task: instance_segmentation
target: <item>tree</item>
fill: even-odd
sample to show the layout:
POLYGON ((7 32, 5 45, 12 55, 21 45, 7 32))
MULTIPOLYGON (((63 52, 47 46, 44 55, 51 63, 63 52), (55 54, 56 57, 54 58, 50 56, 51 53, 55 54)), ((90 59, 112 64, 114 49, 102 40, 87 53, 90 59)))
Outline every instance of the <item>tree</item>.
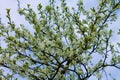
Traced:
MULTIPOLYGON (((15 74, 19 74, 22 77, 24 77, 30 80, 87 80, 92 77, 94 76, 96 79, 100 80, 103 78, 107 80, 107 77, 108 73, 106 70, 107 67, 114 67, 118 69, 120 69, 120 59, 119 50, 120 43, 117 43, 118 47, 117 48, 113 47, 117 45, 112 44, 111 39, 113 33, 112 29, 109 28, 109 23, 113 22, 117 19, 116 16, 116 12, 120 7, 120 1, 114 0, 114 4, 113 5, 113 0, 99 0, 99 3, 97 7, 94 7, 89 10, 84 10, 84 5, 82 0, 78 0, 77 4, 77 8, 69 8, 69 7, 65 1, 66 0, 61 0, 61 5, 56 5, 54 0, 50 0, 49 3, 44 9, 40 3, 37 8, 38 9, 38 13, 36 13, 31 7, 29 3, 26 8, 19 8, 18 10, 19 14, 24 16, 31 26, 30 27, 33 27, 33 32, 30 31, 23 24, 20 24, 18 28, 15 24, 11 19, 10 14, 10 9, 7 9, 8 26, 3 25, 5 24, 0 24, 0 35, 3 39, 7 46, 8 47, 2 48, 4 47, 0 46, 0 66, 9 69, 11 73, 6 75, 3 74, 3 69, 1 69, 0 74, 1 79, 15 79, 15 74), (80 18, 82 14, 86 18, 82 19, 80 18), (97 60, 94 58, 98 56, 97 60)), ((117 33, 120 34, 120 32, 117 33)))

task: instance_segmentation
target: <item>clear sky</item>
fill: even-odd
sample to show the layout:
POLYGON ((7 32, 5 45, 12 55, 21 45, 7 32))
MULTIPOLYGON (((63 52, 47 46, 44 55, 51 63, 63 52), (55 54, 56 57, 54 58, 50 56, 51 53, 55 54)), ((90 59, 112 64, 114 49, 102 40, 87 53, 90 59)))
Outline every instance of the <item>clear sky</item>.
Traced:
MULTIPOLYGON (((2 22, 5 24, 7 24, 6 13, 6 8, 10 8, 11 10, 11 15, 13 22, 14 20, 17 25, 22 24, 26 24, 24 25, 28 26, 29 29, 32 30, 29 26, 29 24, 25 21, 24 17, 19 15, 17 11, 18 7, 17 6, 17 0, 0 0, 0 17, 2 18, 2 22)), ((26 7, 27 3, 30 3, 31 5, 34 9, 34 10, 38 9, 36 8, 38 3, 42 3, 44 7, 46 5, 47 5, 49 0, 20 0, 21 6, 22 7, 26 7)), ((120 11, 117 11, 118 17, 117 21, 110 25, 111 29, 112 28, 114 32, 115 35, 117 33, 115 32, 119 29, 117 28, 120 28, 120 18, 119 14, 120 16, 120 11)), ((97 0, 84 0, 85 4, 87 4, 85 8, 88 9, 93 6, 96 6, 97 4, 97 0)), ((109 68, 107 68, 107 70, 112 72, 115 77, 119 79, 120 73, 116 70, 115 69, 109 70, 109 68)), ((115 45, 115 42, 120 40, 120 36, 114 35, 111 40, 115 45)), ((67 0, 68 6, 75 6, 75 1, 78 1, 76 0, 67 0)))

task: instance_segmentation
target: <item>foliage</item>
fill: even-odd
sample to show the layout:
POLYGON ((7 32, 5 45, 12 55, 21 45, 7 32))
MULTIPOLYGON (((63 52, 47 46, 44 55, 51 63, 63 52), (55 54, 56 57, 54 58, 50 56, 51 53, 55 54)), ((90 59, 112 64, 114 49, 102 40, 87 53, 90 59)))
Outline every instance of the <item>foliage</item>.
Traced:
MULTIPOLYGON (((36 13, 31 7, 29 3, 27 7, 28 8, 19 8, 18 10, 19 14, 24 16, 31 26, 30 26, 26 28, 22 23, 18 28, 16 25, 11 19, 10 14, 10 9, 7 9, 8 26, 6 26, 2 24, 0 26, 0 35, 6 43, 7 47, 3 48, 4 47, 0 46, 0 66, 6 68, 7 68, 12 72, 9 74, 5 75, 4 76, 2 68, 0 71, 0 77, 3 79, 8 79, 6 80, 13 78, 15 74, 19 74, 21 77, 25 77, 29 80, 87 80, 93 76, 97 78, 96 79, 100 80, 104 77, 105 77, 107 67, 114 67, 118 69, 120 69, 119 65, 120 59, 120 55, 118 55, 119 51, 115 49, 114 45, 110 40, 112 36, 113 31, 110 29, 108 24, 116 20, 116 12, 120 7, 120 2, 112 0, 99 0, 99 3, 97 7, 93 7, 89 10, 85 10, 84 6, 85 6, 82 0, 78 0, 77 7, 78 8, 69 8, 69 7, 65 1, 66 0, 62 0, 60 1, 60 5, 56 5, 55 1, 54 0, 50 0, 49 4, 44 9, 41 3, 40 3, 37 8, 38 8, 38 13, 36 13), (31 32, 27 29, 30 27, 33 27, 33 32, 31 32), (81 15, 85 17, 84 19, 81 19, 81 15), (99 57, 97 59, 97 61, 95 57, 99 57)), ((120 46, 120 43, 118 43, 118 46, 120 46)), ((120 30, 118 33, 120 34, 120 30)))

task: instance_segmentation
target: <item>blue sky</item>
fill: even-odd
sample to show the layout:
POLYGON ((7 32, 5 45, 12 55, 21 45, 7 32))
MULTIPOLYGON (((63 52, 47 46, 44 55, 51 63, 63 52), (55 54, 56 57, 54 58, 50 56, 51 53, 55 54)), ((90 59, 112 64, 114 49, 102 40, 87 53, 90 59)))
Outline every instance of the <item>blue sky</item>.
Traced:
MULTIPOLYGON (((24 17, 19 15, 17 11, 18 7, 17 6, 17 0, 0 0, 0 17, 2 18, 2 22, 6 25, 7 24, 6 13, 6 8, 10 8, 11 10, 11 15, 12 19, 17 25, 21 24, 25 24, 26 26, 27 28, 28 26, 29 30, 32 30, 32 28, 30 28, 28 23, 25 21, 24 17)), ((114 44, 118 41, 120 41, 120 36, 116 35, 117 32, 120 27, 120 15, 119 17, 120 13, 120 9, 118 12, 117 10, 118 17, 117 21, 112 24, 110 24, 111 29, 113 29, 114 34, 111 40, 113 43, 114 44)), ((30 3, 31 5, 34 9, 34 10, 38 9, 36 8, 38 3, 42 3, 44 7, 46 5, 47 5, 49 0, 20 0, 21 6, 22 7, 26 7, 27 3, 30 3)), ((96 6, 97 4, 97 0, 84 0, 84 1, 86 5, 86 7, 84 8, 88 9, 92 7, 92 6, 96 6)), ((120 73, 118 73, 118 71, 114 69, 110 70, 109 69, 108 67, 107 70, 108 71, 114 72, 113 73, 113 75, 117 78, 119 79, 120 73)), ((67 0, 68 6, 75 6, 75 1, 77 0, 67 0)))

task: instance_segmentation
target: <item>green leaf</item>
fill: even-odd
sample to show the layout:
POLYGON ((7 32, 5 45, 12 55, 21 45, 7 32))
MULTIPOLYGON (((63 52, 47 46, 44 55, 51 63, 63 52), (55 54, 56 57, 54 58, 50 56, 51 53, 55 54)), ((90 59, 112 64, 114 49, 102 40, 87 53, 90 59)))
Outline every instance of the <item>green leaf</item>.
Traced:
POLYGON ((10 13, 10 9, 7 8, 6 10, 8 15, 10 13))
POLYGON ((92 12, 96 12, 94 8, 91 8, 92 12))
POLYGON ((38 5, 37 7, 39 11, 40 10, 42 9, 42 4, 41 3, 39 4, 38 5))
MULTIPOLYGON (((10 9, 5 9, 7 10, 7 14, 6 16, 8 20, 8 24, 0 24, 0 68, 2 72, 0 72, 1 76, 0 74, 1 79, 6 79, 7 80, 11 79, 12 75, 14 80, 14 74, 17 74, 24 77, 28 80, 64 80, 80 80, 78 79, 84 80, 91 79, 88 77, 95 76, 95 80, 99 80, 105 76, 100 72, 104 69, 105 71, 106 65, 113 65, 108 67, 114 67, 114 64, 118 64, 120 62, 120 58, 119 51, 120 44, 118 41, 116 48, 116 44, 113 44, 112 35, 113 32, 111 28, 109 28, 109 24, 111 21, 111 23, 117 19, 116 15, 116 11, 118 10, 120 6, 115 4, 117 4, 117 0, 114 1, 110 0, 98 0, 99 2, 97 6, 97 7, 92 6, 92 8, 88 9, 85 8, 87 4, 82 0, 78 0, 78 4, 73 7, 69 6, 68 2, 64 2, 67 0, 59 0, 61 4, 57 3, 56 4, 57 0, 49 0, 48 4, 49 5, 45 6, 40 3, 37 7, 38 11, 34 10, 36 8, 32 8, 29 3, 26 8, 20 9, 18 9, 20 15, 24 15, 23 16, 28 23, 24 22, 26 23, 20 26, 15 24, 12 20, 10 12, 10 9), (10 69, 10 75, 8 72, 8 75, 4 75, 5 72, 4 72, 2 67, 6 67, 6 68, 10 69), (113 7, 114 5, 114 9, 112 9, 113 7), (6 45, 6 47, 3 46, 6 45)), ((119 29, 118 34, 119 35, 120 34, 120 30, 119 29)), ((105 74, 108 74, 107 70, 105 74)), ((14 13, 11 14, 14 15, 14 13)))
POLYGON ((47 5, 45 9, 49 12, 51 10, 51 6, 48 5, 48 7, 47 5))
POLYGON ((101 79, 101 75, 100 72, 97 72, 96 74, 98 79, 101 79))
POLYGON ((120 30, 119 28, 118 34, 120 35, 120 30))

